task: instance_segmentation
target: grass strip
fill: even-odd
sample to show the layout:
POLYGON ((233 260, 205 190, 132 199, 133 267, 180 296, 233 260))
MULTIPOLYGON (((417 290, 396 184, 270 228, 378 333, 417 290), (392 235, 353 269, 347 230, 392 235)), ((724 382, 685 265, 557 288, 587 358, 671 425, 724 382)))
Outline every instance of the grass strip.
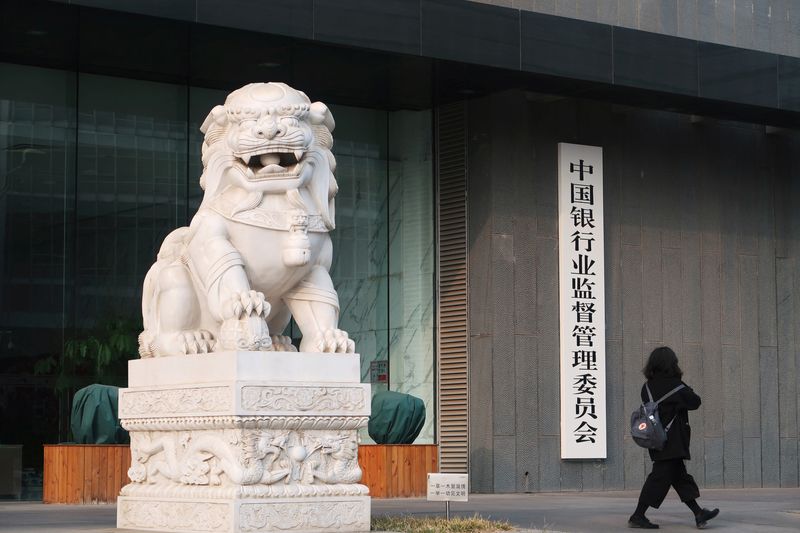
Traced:
POLYGON ((502 531, 511 531, 515 528, 507 521, 488 520, 476 514, 471 517, 452 517, 449 521, 443 517, 414 517, 405 515, 393 516, 379 516, 372 519, 371 527, 372 531, 388 531, 404 533, 494 533, 502 531))

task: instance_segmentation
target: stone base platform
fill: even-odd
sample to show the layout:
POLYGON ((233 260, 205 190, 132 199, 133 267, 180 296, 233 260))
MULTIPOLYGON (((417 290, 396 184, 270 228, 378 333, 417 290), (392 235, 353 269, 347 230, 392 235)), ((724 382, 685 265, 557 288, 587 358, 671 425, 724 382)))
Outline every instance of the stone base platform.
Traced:
POLYGON ((117 527, 122 528, 164 532, 179 532, 250 533, 291 531, 297 533, 350 532, 368 532, 370 528, 370 497, 279 499, 237 499, 231 500, 199 499, 142 498, 121 496, 117 504, 117 527))
POLYGON ((367 425, 370 409, 370 385, 360 383, 359 355, 353 354, 254 352, 229 352, 204 355, 135 360, 129 363, 129 388, 119 390, 119 412, 122 426, 131 433, 130 483, 121 489, 117 517, 119 528, 169 532, 367 532, 370 527, 370 501, 367 487, 359 483, 363 474, 358 464, 358 429, 367 425))

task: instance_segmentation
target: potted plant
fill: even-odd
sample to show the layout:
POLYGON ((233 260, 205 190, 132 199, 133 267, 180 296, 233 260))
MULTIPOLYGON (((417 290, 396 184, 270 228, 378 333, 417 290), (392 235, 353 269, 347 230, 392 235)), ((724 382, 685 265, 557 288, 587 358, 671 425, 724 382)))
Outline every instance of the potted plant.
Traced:
POLYGON ((109 385, 124 386, 127 378, 127 361, 137 356, 138 345, 137 336, 142 329, 140 324, 133 320, 121 318, 111 318, 101 323, 94 329, 66 340, 61 357, 51 356, 38 361, 33 369, 35 374, 56 375, 55 390, 60 393, 68 392, 70 396, 78 389, 93 383, 101 383, 109 385))
POLYGON ((127 362, 138 355, 137 335, 141 330, 141 325, 129 319, 111 318, 102 322, 94 329, 68 339, 60 357, 50 356, 37 362, 34 372, 55 377, 54 389, 65 399, 64 406, 69 406, 80 389, 81 402, 76 400, 72 413, 71 440, 88 444, 44 445, 43 499, 45 503, 81 503, 114 502, 121 486, 128 482, 126 473, 130 458, 126 432, 117 427, 112 429, 116 421, 116 386, 124 386, 127 379, 127 362), (118 444, 96 444, 101 442, 109 442, 118 444), (94 384, 104 385, 86 388, 94 384), (106 436, 98 439, 100 433, 106 436))

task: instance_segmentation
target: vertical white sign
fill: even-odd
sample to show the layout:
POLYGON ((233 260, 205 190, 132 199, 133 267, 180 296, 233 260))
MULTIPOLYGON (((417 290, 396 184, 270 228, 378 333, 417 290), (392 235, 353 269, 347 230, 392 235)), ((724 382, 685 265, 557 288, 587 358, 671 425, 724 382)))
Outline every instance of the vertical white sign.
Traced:
POLYGON ((558 148, 559 254, 560 334, 561 416, 561 459, 590 459, 607 458, 605 335, 604 243, 603 220, 603 159, 601 147, 559 143, 558 148))

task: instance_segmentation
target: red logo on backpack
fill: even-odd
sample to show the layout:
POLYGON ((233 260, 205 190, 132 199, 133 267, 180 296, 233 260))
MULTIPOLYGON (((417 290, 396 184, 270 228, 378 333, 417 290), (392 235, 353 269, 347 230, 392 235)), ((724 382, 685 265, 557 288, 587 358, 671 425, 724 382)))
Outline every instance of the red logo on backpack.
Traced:
POLYGON ((638 429, 641 431, 645 430, 647 426, 647 423, 645 422, 643 422, 639 424, 638 429))

